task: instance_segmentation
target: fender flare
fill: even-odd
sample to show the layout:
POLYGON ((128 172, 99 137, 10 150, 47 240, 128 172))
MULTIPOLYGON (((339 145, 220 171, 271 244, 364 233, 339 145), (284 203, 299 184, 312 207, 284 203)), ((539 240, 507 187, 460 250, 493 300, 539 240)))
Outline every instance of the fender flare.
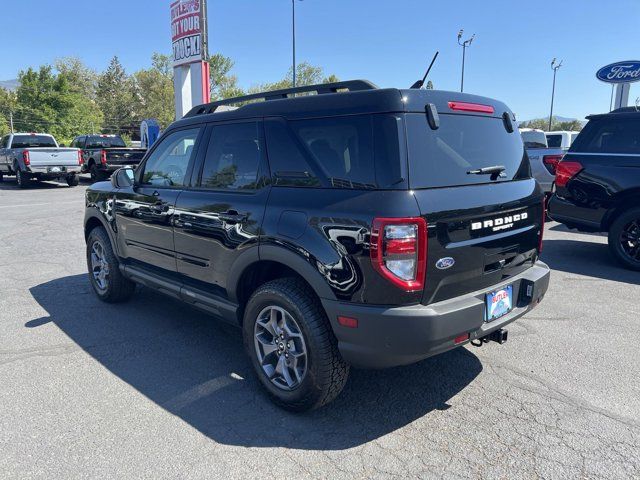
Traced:
POLYGON ((287 248, 281 246, 261 244, 247 251, 235 261, 228 276, 227 289, 229 299, 237 304, 238 300, 237 290, 241 278, 245 271, 254 264, 260 261, 270 261, 282 264, 292 269, 306 281, 313 289, 318 296, 323 299, 338 300, 331 288, 321 275, 312 265, 307 258, 287 248))
POLYGON ((83 225, 83 229, 86 235, 87 226, 89 222, 95 219, 99 222, 106 231, 109 237, 114 252, 119 258, 119 252, 117 240, 114 231, 108 223, 104 218, 102 214, 94 207, 90 208, 92 209, 87 209, 85 215, 83 225))

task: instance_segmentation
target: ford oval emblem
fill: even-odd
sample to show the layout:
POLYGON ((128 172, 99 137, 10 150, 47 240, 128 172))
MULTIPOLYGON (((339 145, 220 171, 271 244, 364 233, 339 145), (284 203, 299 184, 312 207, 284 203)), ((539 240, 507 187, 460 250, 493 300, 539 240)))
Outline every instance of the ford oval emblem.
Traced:
POLYGON ((446 257, 439 259, 436 263, 436 267, 441 270, 447 269, 451 267, 455 264, 455 260, 451 257, 446 257))
POLYGON ((599 69, 596 74, 596 77, 600 80, 607 83, 630 83, 640 81, 640 61, 636 60, 629 61, 626 61, 613 63, 599 69))

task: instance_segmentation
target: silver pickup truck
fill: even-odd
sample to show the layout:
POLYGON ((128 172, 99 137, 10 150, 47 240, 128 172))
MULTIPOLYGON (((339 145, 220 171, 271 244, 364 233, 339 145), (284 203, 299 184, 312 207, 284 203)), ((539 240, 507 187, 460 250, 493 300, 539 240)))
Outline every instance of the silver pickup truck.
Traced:
POLYGON ((69 186, 77 186, 83 161, 80 149, 74 148, 60 148, 53 136, 39 133, 16 133, 7 135, 0 140, 0 182, 4 175, 15 175, 19 188, 26 188, 29 184, 31 179, 40 180, 46 180, 61 179, 66 181, 69 186))
POLYGON ((555 180, 555 171, 557 165, 567 151, 561 148, 549 148, 546 135, 544 131, 536 129, 522 128, 520 131, 529 159, 533 176, 540 184, 547 196, 551 194, 552 187, 555 180))

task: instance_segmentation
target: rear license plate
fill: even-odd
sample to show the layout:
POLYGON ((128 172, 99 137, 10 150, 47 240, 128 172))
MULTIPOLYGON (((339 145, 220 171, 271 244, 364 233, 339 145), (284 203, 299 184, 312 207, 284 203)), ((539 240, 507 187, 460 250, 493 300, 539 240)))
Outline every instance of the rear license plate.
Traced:
POLYGON ((511 284, 502 289, 486 294, 486 321, 489 322, 501 317, 505 315, 511 311, 513 307, 513 289, 511 284))
POLYGON ((60 173, 62 171, 61 167, 52 167, 48 169, 50 173, 60 173))

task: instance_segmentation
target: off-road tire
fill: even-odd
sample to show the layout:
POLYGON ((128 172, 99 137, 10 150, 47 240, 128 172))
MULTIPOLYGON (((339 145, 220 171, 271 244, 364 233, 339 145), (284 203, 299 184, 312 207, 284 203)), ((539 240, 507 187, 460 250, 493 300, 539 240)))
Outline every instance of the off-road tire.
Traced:
POLYGON ((621 236, 625 227, 635 220, 639 226, 640 224, 640 208, 631 208, 620 215, 616 218, 610 227, 608 234, 608 243, 611 254, 621 265, 628 269, 640 271, 640 261, 632 259, 624 250, 621 241, 621 236))
POLYGON ((17 166, 16 173, 16 181, 19 188, 23 189, 28 187, 30 183, 31 179, 29 174, 24 172, 18 167, 17 166))
POLYGON ((135 291, 136 284, 122 275, 117 258, 113 251, 109 237, 106 231, 103 227, 95 227, 90 233, 87 239, 86 255, 89 279, 93 289, 100 300, 109 303, 117 303, 124 302, 130 299, 135 291), (101 290, 97 285, 92 273, 91 258, 91 249, 95 241, 101 242, 109 268, 109 278, 106 290, 101 290))
POLYGON ((337 342, 326 314, 316 296, 305 283, 295 278, 281 278, 263 284, 253 293, 246 306, 244 315, 243 330, 244 345, 260 381, 276 404, 290 411, 305 411, 315 409, 332 401, 342 390, 348 378, 349 367, 342 358, 337 347, 337 342), (259 364, 254 341, 254 327, 259 314, 265 308, 272 305, 283 308, 294 317, 301 329, 307 349, 308 362, 306 375, 298 386, 292 390, 282 390, 271 382, 259 364))
POLYGON ((66 177, 66 183, 67 183, 69 187, 74 187, 79 185, 79 176, 77 175, 71 175, 66 177))

